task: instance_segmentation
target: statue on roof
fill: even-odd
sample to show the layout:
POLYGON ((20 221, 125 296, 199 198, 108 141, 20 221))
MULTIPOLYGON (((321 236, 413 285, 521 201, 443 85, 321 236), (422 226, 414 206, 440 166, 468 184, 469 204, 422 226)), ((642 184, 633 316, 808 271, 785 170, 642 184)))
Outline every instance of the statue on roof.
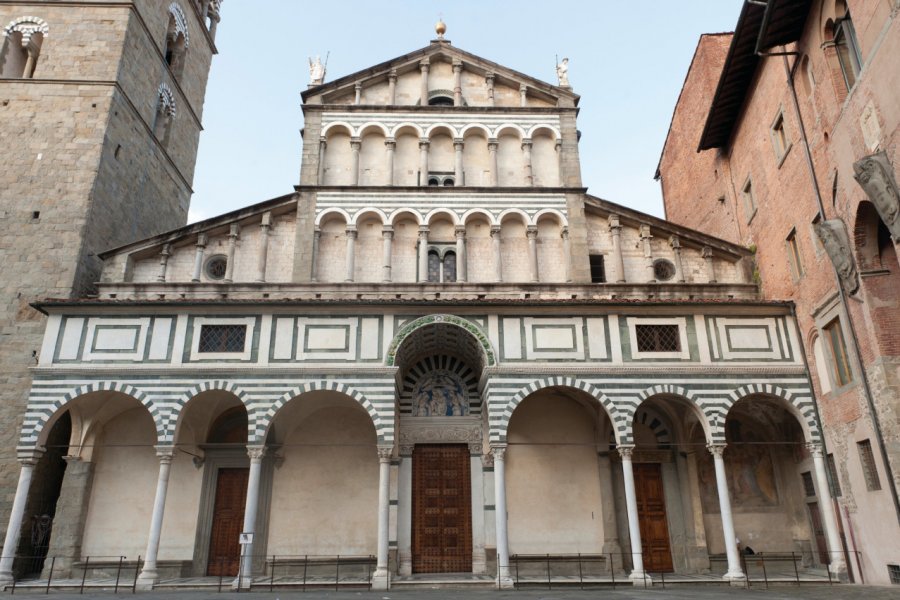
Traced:
POLYGON ((314 61, 310 56, 309 63, 310 85, 312 86, 321 85, 324 81, 326 69, 324 64, 323 64, 319 55, 317 55, 314 61))
POLYGON ((563 58, 561 62, 557 64, 556 71, 558 79, 558 85, 562 87, 570 87, 568 76, 568 58, 563 58))

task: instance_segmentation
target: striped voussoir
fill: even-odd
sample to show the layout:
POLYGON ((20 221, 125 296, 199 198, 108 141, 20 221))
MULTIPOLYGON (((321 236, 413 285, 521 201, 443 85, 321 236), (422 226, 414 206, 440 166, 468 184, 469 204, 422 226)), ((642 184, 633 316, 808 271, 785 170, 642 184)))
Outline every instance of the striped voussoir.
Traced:
POLYGON ((817 418, 811 389, 807 386, 801 390, 794 390, 786 389, 777 385, 765 383, 766 384, 751 384, 740 386, 729 395, 733 403, 749 396, 758 395, 775 396, 783 399, 792 410, 806 434, 809 441, 814 442, 820 442, 822 438, 821 431, 817 418))

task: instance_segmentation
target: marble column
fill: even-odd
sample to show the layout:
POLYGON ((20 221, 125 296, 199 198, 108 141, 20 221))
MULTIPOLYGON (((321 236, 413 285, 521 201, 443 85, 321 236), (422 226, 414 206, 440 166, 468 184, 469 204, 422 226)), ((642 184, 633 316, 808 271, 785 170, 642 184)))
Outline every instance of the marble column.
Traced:
POLYGON ((495 497, 496 537, 498 576, 498 587, 503 588, 511 588, 513 584, 510 572, 509 557, 508 532, 507 527, 508 523, 506 501, 505 472, 505 462, 504 457, 506 450, 506 445, 497 445, 490 447, 494 460, 495 497))
POLYGON ((564 264, 565 271, 564 276, 567 283, 572 281, 571 245, 568 226, 561 228, 561 237, 563 242, 564 264))
POLYGON ((412 460, 413 446, 400 446, 400 464, 398 478, 398 527, 398 558, 399 566, 398 571, 401 576, 407 576, 412 575, 412 460))
POLYGON ((430 65, 429 59, 426 58, 419 62, 421 76, 420 83, 420 106, 426 106, 429 104, 428 91, 428 80, 430 65))
POLYGON ((494 278, 495 282, 502 282, 502 269, 501 246, 501 227, 498 225, 491 225, 490 234, 492 242, 494 271, 494 278))
POLYGON ((429 228, 425 225, 421 225, 419 228, 419 254, 418 258, 419 266, 419 282, 428 283, 428 242, 429 228))
POLYGON ((388 566, 389 540, 389 523, 390 501, 389 495, 390 475, 390 463, 393 450, 392 446, 379 446, 377 450, 379 459, 379 478, 378 511, 377 546, 376 569, 372 577, 372 589, 379 590, 387 590, 390 584, 388 566))
POLYGON ((529 224, 526 229, 526 235, 528 243, 529 255, 529 269, 531 282, 539 282, 538 263, 538 252, 537 247, 538 227, 529 224))
POLYGON ((398 75, 396 69, 392 69, 389 73, 388 78, 388 82, 389 86, 388 91, 389 101, 389 105, 396 105, 396 87, 397 79, 398 75))
POLYGON ((499 185, 498 147, 499 143, 496 138, 490 138, 488 141, 488 145, 490 161, 490 186, 495 187, 499 185))
POLYGON ((358 186, 360 182, 360 159, 361 139, 357 137, 352 137, 350 142, 351 148, 351 185, 355 185, 358 186))
POLYGON ((627 514, 632 563, 633 568, 629 577, 635 586, 648 586, 652 584, 650 577, 644 571, 640 530, 632 461, 633 445, 618 445, 617 449, 621 459, 626 500, 626 510, 627 514))
POLYGON ((643 224, 640 227, 640 237, 643 248, 643 252, 645 261, 646 282, 656 282, 653 261, 652 246, 651 241, 653 238, 649 225, 643 224))
POLYGON ((522 148, 525 165, 524 169, 525 183, 526 186, 533 186, 534 184, 532 160, 532 141, 529 137, 522 140, 521 148, 522 148))
POLYGON ((327 146, 327 142, 325 138, 321 136, 319 146, 317 181, 318 185, 325 185, 325 163, 327 146))
POLYGON ((613 252, 613 260, 615 271, 615 279, 616 283, 625 283, 626 281, 621 238, 622 225, 620 223, 620 219, 618 215, 612 214, 608 218, 608 225, 611 237, 613 252))
POLYGON ((163 522, 169 476, 175 450, 172 446, 165 447, 157 446, 156 453, 160 463, 156 490, 147 545, 144 560, 143 568, 138 579, 138 585, 145 589, 151 589, 158 581, 157 560, 163 522))
POLYGON ((464 184, 463 155, 464 141, 461 137, 454 139, 455 163, 454 177, 455 179, 455 186, 463 186, 464 184))
POLYGON ((346 269, 345 282, 353 282, 355 277, 355 244, 358 232, 354 225, 348 225, 346 231, 346 269))
POLYGON ((465 225, 458 225, 455 227, 456 249, 456 280, 459 282, 467 282, 466 231, 465 225))
POLYGON ((723 579, 731 581, 739 581, 746 578, 742 571, 737 546, 737 542, 734 527, 729 493, 723 455, 726 448, 726 444, 709 444, 708 448, 714 459, 714 464, 725 548, 727 557, 728 570, 723 579))
POLYGON ((488 105, 492 107, 496 106, 495 105, 494 84, 495 75, 492 73, 488 73, 485 78, 485 82, 487 90, 488 101, 488 105))
POLYGON ((312 260, 311 279, 312 283, 318 281, 318 269, 319 251, 321 232, 320 228, 317 225, 314 229, 313 238, 313 244, 311 262, 312 260))
MULTIPOLYGON (((255 533, 255 526, 257 518, 262 464, 263 457, 266 450, 265 446, 247 446, 250 463, 248 482, 242 533, 249 533, 253 537, 255 533)), ((238 580, 239 587, 249 587, 252 577, 253 555, 254 543, 250 542, 242 545, 240 572, 238 580)))
POLYGON ((463 64, 459 59, 454 59, 452 64, 454 87, 453 86, 454 100, 454 106, 463 106, 461 88, 461 73, 463 69, 463 64))
POLYGON ((392 242, 394 231, 392 225, 384 225, 382 229, 383 245, 383 275, 382 280, 389 283, 392 279, 392 242))
POLYGON ((703 246, 701 253, 706 265, 707 283, 716 283, 717 281, 714 258, 712 250, 709 246, 703 246))
POLYGON ((519 93, 520 91, 520 107, 527 107, 527 84, 520 84, 519 93))
POLYGON ((172 253, 171 244, 165 244, 162 248, 160 254, 160 263, 159 273, 156 280, 160 282, 165 282, 166 280, 168 261, 172 253))
POLYGON ((684 283, 685 281, 682 258, 680 241, 679 237, 672 235, 669 240, 669 244, 672 249, 675 269, 675 281, 679 283, 684 283))
POLYGON ((394 164, 396 144, 395 138, 391 137, 385 139, 386 159, 386 165, 388 185, 393 186, 395 185, 394 174, 394 164))
POLYGON ((844 559, 843 550, 839 534, 839 528, 830 491, 826 469, 824 450, 822 445, 817 443, 808 443, 807 447, 813 459, 820 506, 825 529, 829 554, 829 570, 840 577, 846 574, 847 568, 844 559))
POLYGON ((200 233, 195 244, 196 248, 194 267, 192 279, 193 282, 200 282, 204 258, 205 249, 208 242, 207 234, 203 233, 200 233))
POLYGON ((419 182, 419 186, 428 186, 428 157, 430 142, 427 138, 421 138, 419 142, 420 155, 419 166, 419 173, 420 171, 419 182))
POLYGON ((12 507, 10 513, 2 553, 0 557, 0 584, 7 584, 13 582, 13 568, 15 556, 18 549, 19 538, 26 506, 28 494, 31 484, 35 466, 45 449, 36 449, 28 456, 20 458, 21 465, 19 478, 12 507))
POLYGON ((228 246, 226 266, 226 270, 224 278, 224 283, 232 283, 234 275, 234 261, 237 241, 240 235, 240 226, 236 223, 231 223, 228 238, 228 246))
POLYGON ((262 215, 260 226, 260 245, 258 259, 258 271, 257 282, 266 282, 266 274, 269 238, 271 226, 271 212, 267 212, 262 215))

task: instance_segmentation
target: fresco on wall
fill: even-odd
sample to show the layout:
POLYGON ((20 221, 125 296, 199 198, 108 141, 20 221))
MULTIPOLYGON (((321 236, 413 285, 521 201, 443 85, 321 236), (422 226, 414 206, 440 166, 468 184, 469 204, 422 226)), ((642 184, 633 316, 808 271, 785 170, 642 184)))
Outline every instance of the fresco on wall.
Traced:
MULTIPOLYGON (((775 481, 774 464, 769 450, 765 445, 749 443, 730 443, 725 453, 725 463, 732 506, 735 511, 774 506, 779 505, 779 497, 775 481)), ((706 512, 719 512, 719 508, 713 459, 709 454, 698 456, 698 470, 702 503, 706 512)))
POLYGON ((445 370, 434 370, 421 378, 413 390, 413 416, 469 416, 469 403, 465 386, 461 379, 453 372, 445 370))

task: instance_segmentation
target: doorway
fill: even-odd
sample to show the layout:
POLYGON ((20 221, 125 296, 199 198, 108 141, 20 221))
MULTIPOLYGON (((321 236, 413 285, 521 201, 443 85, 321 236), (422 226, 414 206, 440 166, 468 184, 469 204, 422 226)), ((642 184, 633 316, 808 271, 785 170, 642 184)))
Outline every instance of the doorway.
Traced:
POLYGON ((249 472, 249 468, 218 468, 208 557, 207 576, 236 576, 238 572, 241 550, 239 539, 242 530, 249 472))
POLYGON ((412 462, 413 470, 412 537, 413 573, 472 573, 472 534, 470 456, 468 444, 429 444, 414 446, 412 462))
POLYGON ((645 570, 652 572, 673 572, 673 565, 669 537, 661 464, 657 463, 642 463, 633 465, 643 558, 645 570))

